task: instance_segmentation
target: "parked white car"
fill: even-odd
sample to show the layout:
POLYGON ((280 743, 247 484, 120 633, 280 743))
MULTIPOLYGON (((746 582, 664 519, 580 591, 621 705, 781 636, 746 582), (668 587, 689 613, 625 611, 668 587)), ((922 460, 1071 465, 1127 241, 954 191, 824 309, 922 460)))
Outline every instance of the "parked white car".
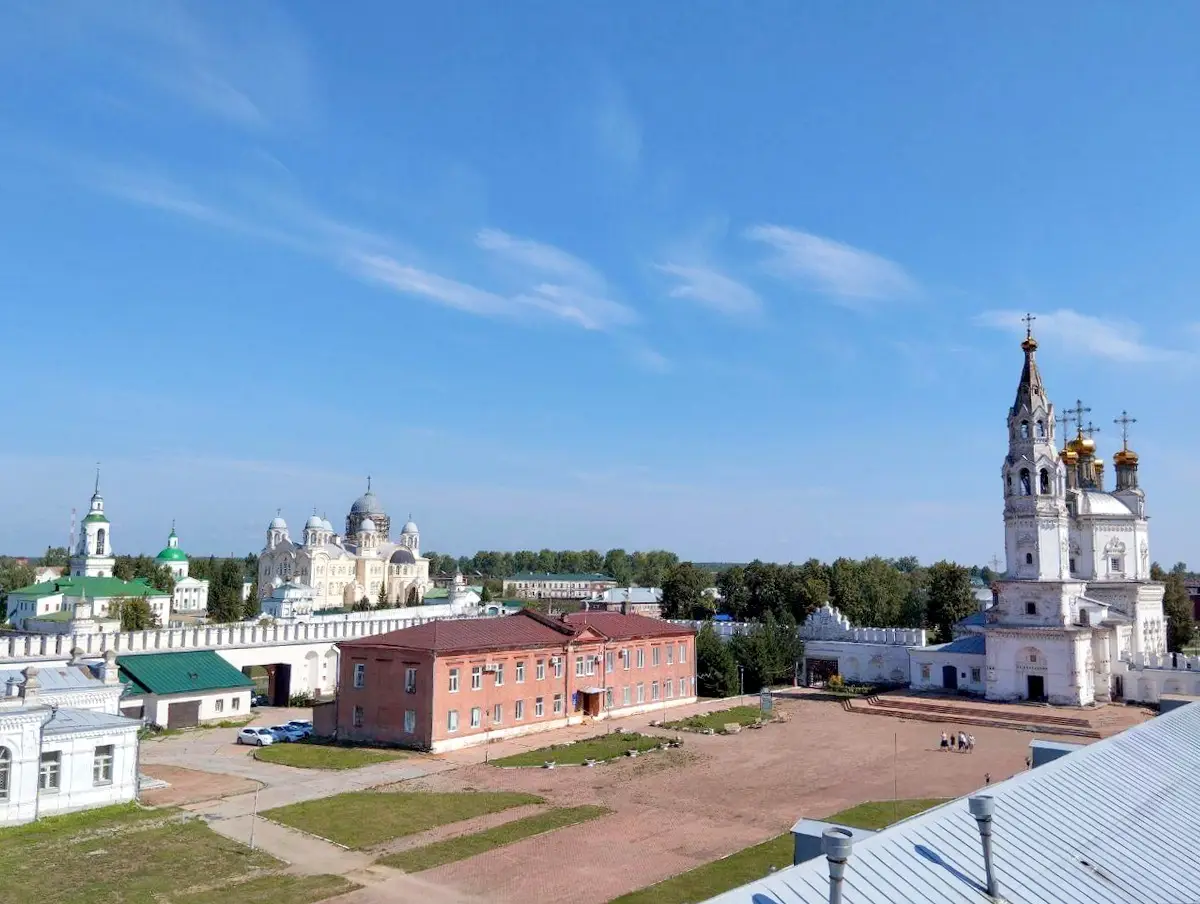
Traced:
POLYGON ((274 736, 276 741, 281 742, 292 742, 304 739, 305 735, 302 731, 288 724, 280 724, 282 725, 271 726, 269 730, 274 736))
POLYGON ((285 726, 301 733, 302 738, 308 738, 312 736, 313 732, 313 723, 308 720, 290 720, 285 726))
POLYGON ((236 737, 236 743, 257 746, 265 746, 275 743, 276 737, 271 729, 260 727, 245 727, 240 730, 236 737))

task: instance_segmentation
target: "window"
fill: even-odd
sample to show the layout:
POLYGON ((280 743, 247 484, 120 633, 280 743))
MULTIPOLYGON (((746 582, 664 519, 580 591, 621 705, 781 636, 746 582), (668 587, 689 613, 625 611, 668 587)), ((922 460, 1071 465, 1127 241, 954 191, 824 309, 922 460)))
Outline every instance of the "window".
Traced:
POLYGON ((664 682, 664 697, 668 699, 672 698, 674 695, 674 682, 670 679, 666 679, 664 682))
POLYGON ((563 694, 555 694, 553 698, 553 714, 562 714, 563 710, 563 694))
POLYGON ((106 529, 100 528, 97 533, 96 554, 99 556, 105 556, 106 529))
POLYGON ((1123 564, 1122 557, 1110 557, 1110 571, 1117 573, 1123 572, 1123 564))
POLYGON ((495 686, 502 686, 504 683, 504 666, 502 663, 495 666, 495 686))
POLYGON ((627 706, 631 704, 631 687, 627 685, 623 687, 623 705, 627 706))
POLYGON ((636 650, 637 668, 639 669, 643 669, 645 665, 645 649, 640 647, 636 650))
POLYGON ((104 745, 95 747, 93 766, 93 785, 103 785, 112 784, 113 777, 114 745, 104 745))
POLYGON ((1069 558, 1069 569, 1072 573, 1076 571, 1076 560, 1073 558, 1069 558))
POLYGON ((577 656, 575 659, 575 673, 576 677, 582 677, 584 674, 584 657, 577 656))
POLYGON ((605 669, 606 673, 613 673, 615 666, 615 653, 612 651, 607 651, 605 655, 605 669))
POLYGON ((1037 615, 1037 607, 1036 602, 1032 601, 1027 601, 1025 605, 1026 615, 1037 615))
POLYGON ((1044 468, 1040 470, 1039 477, 1039 492, 1042 494, 1048 494, 1051 492, 1050 487, 1049 472, 1044 468))
POLYGON ((1024 496, 1028 496, 1032 494, 1030 471, 1026 468, 1022 468, 1019 473, 1020 491, 1020 495, 1024 496))
POLYGON ((556 657, 552 660, 553 668, 553 674, 555 678, 559 678, 563 677, 563 665, 561 657, 556 657))
POLYGON ((656 667, 660 665, 660 648, 656 646, 652 648, 651 655, 651 665, 656 667))
POLYGON ((481 707, 472 707, 470 711, 470 720, 469 724, 471 728, 478 728, 481 724, 481 707))
POLYGON ((523 720, 524 716, 524 700, 517 700, 514 704, 514 720, 517 721, 523 720))
POLYGON ((687 697, 687 678, 679 678, 679 697, 687 697))
POLYGON ((42 754, 40 760, 40 766, 38 784, 39 791, 57 792, 60 788, 61 770, 61 752, 57 751, 42 754))
POLYGON ((631 661, 630 652, 627 648, 620 651, 623 670, 629 670, 631 666, 631 661))
POLYGON ((669 644, 668 644, 666 648, 666 661, 668 665, 672 665, 674 662, 674 646, 669 644))
POLYGON ((447 728, 449 732, 456 732, 459 726, 458 711, 456 710, 449 710, 447 716, 447 728))
POLYGON ((364 711, 362 706, 354 706, 352 713, 352 721, 353 727, 359 728, 363 726, 364 722, 364 711))
POLYGON ((353 682, 353 686, 356 688, 363 688, 365 684, 365 671, 366 667, 365 663, 354 663, 353 682))
POLYGON ((524 661, 516 662, 515 671, 515 681, 518 683, 524 683, 525 679, 526 666, 524 661))
POLYGON ((219 698, 214 701, 214 708, 215 712, 219 713, 223 712, 224 708, 224 700, 219 698))
POLYGON ((537 660, 535 667, 535 679, 540 681, 545 679, 545 660, 537 660))
POLYGON ((1030 434, 1029 423, 1028 421, 1022 421, 1020 424, 1019 434, 1021 439, 1028 439, 1030 434))
POLYGON ((542 717, 544 714, 544 697, 538 697, 535 699, 534 716, 538 718, 542 717))
POLYGON ((471 672, 471 690, 478 690, 482 688, 482 666, 473 666, 471 672))
POLYGON ((614 699, 613 689, 610 687, 605 689, 605 707, 610 709, 613 707, 614 699))
POLYGON ((493 724, 499 724, 502 722, 503 712, 503 704, 498 703, 494 705, 492 717, 493 724))
POLYGON ((1033 557, 1032 553, 1026 553, 1025 558, 1025 562, 1028 566, 1033 564, 1033 557))
POLYGON ((1046 434, 1045 425, 1044 421, 1039 419, 1036 423, 1036 434, 1037 438, 1041 439, 1045 438, 1046 434))
POLYGON ((405 673, 405 692, 409 694, 415 694, 417 689, 417 669, 414 667, 407 667, 405 673))
POLYGON ((416 710, 405 710, 404 717, 404 731, 410 734, 415 732, 416 722, 416 710))
POLYGON ((971 682, 977 684, 981 682, 981 668, 971 668, 971 682))
POLYGON ((651 684, 651 700, 656 702, 659 698, 659 685, 658 681, 653 681, 651 684))
POLYGON ((450 693, 457 693, 459 689, 459 668, 451 668, 449 671, 449 685, 448 689, 450 693))
POLYGON ((11 751, 6 747, 0 747, 0 800, 5 800, 9 798, 12 757, 11 751))
POLYGON ((638 683, 636 687, 637 691, 637 703, 641 704, 645 702, 645 687, 644 683, 638 683))
POLYGON ((232 697, 231 700, 231 708, 234 712, 240 710, 240 697, 232 697))
POLYGON ((687 647, 685 642, 680 642, 678 646, 679 654, 678 658, 681 664, 686 662, 687 652, 687 647))

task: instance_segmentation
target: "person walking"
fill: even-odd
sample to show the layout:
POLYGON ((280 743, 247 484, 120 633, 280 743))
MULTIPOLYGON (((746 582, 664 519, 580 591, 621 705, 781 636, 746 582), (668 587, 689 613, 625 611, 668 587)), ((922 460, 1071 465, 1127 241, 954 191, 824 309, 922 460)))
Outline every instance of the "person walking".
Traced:
POLYGON ((967 735, 967 746, 968 752, 973 753, 975 746, 975 737, 972 735, 967 735))
POLYGON ((947 734, 944 730, 941 734, 940 746, 942 751, 946 751, 949 747, 949 739, 947 734))

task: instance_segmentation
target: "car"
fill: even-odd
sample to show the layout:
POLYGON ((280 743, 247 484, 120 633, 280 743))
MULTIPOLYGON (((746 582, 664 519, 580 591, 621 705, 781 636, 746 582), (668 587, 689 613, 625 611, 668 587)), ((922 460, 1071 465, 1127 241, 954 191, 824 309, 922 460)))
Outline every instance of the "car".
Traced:
POLYGON ((289 727, 301 733, 303 738, 308 738, 312 736, 314 728, 313 723, 309 720, 298 720, 290 720, 286 723, 286 727, 289 727))
POLYGON ((236 737, 236 743, 257 746, 264 746, 272 744, 276 741, 276 737, 272 730, 264 727, 245 727, 240 730, 236 737))
POLYGON ((251 708, 269 705, 269 698, 264 694, 253 694, 251 700, 251 708))
POLYGON ((276 741, 286 743, 304 739, 304 735, 301 731, 289 725, 283 724, 269 727, 269 731, 275 736, 276 741))

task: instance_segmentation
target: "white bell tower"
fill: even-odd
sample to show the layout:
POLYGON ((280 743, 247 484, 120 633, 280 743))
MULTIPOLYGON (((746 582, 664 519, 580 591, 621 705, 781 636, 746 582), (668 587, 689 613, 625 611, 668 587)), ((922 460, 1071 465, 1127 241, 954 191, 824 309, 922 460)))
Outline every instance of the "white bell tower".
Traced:
POLYGON ((94 492, 90 501, 89 512, 82 522, 78 547, 75 554, 70 561, 70 572, 72 576, 100 577, 112 577, 115 560, 112 550, 111 525, 104 512, 104 502, 99 490, 99 468, 97 468, 94 492))

